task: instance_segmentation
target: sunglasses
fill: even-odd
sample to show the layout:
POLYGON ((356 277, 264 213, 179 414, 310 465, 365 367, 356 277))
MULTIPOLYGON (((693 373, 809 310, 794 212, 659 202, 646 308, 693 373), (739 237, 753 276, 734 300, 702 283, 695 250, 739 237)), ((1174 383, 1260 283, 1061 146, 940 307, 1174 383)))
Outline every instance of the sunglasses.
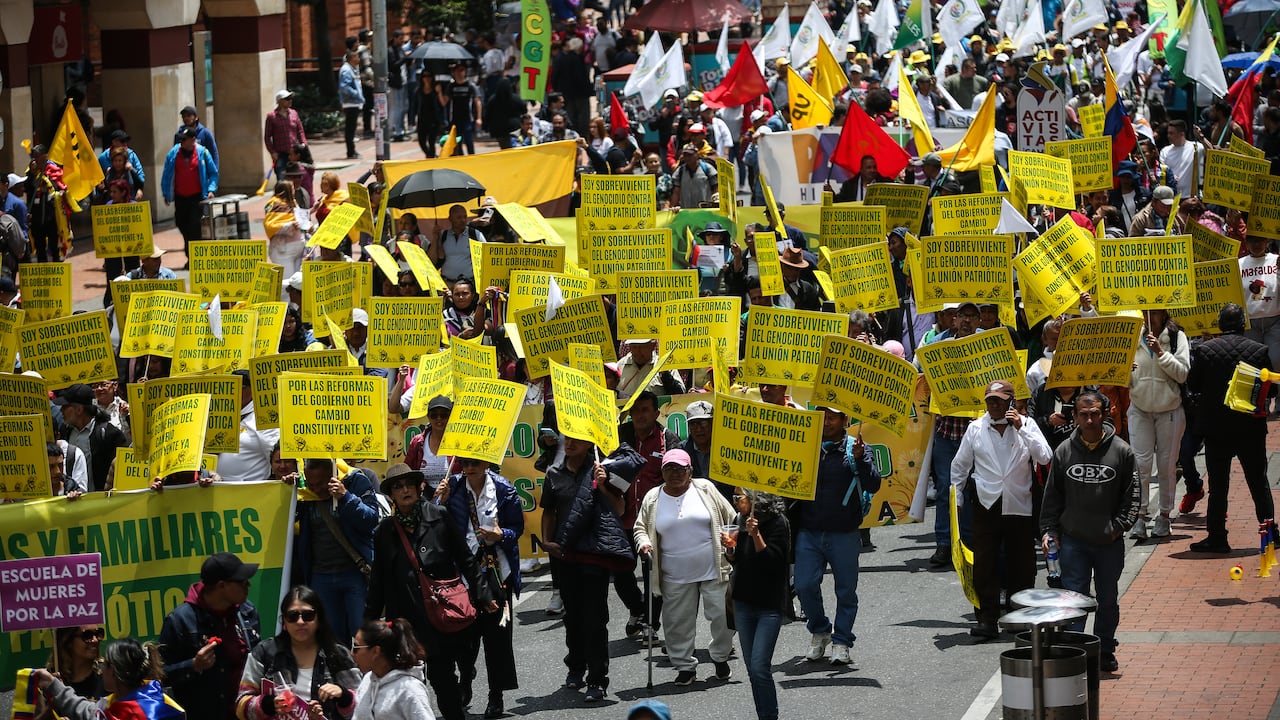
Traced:
POLYGON ((285 620, 290 623, 295 623, 300 620, 307 623, 315 621, 317 617, 317 612, 313 609, 305 610, 289 610, 284 613, 285 620))
POLYGON ((79 636, 82 641, 87 643, 96 641, 100 641, 105 638, 105 628, 98 628, 93 630, 82 630, 79 636))
POLYGON ((438 419, 449 419, 451 413, 447 411, 436 411, 434 412, 428 413, 428 418, 433 420, 438 419))
POLYGON ((388 490, 395 491, 406 488, 414 488, 418 487, 417 484, 402 480, 393 482, 388 486, 388 490))

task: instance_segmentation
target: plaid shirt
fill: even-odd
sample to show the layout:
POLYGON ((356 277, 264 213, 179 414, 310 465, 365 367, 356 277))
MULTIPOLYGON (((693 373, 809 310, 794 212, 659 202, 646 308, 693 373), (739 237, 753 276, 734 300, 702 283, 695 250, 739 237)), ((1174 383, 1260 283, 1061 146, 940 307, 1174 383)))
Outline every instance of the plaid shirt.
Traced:
POLYGON ((967 428, 972 423, 972 418, 957 416, 951 416, 941 415, 934 418, 934 434, 944 439, 959 442, 963 437, 967 428))
POLYGON ((271 111, 266 117, 264 133, 264 140, 267 147, 274 153, 288 153, 295 144, 306 144, 305 132, 299 116, 296 110, 290 108, 287 113, 283 115, 276 110, 271 111))

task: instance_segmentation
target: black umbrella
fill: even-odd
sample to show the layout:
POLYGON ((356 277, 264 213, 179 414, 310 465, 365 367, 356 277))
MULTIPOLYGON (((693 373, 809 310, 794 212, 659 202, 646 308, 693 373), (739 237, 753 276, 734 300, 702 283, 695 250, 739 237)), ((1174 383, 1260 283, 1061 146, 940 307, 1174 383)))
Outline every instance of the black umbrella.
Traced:
POLYGON ((409 58, 428 60, 462 62, 475 60, 474 56, 461 45, 450 42, 433 41, 422 43, 410 54, 409 58))
POLYGON ((393 208, 404 209, 435 207, 456 203, 463 203, 483 196, 486 190, 476 179, 465 173, 451 169, 431 169, 416 172, 402 178, 393 186, 388 197, 388 205, 393 208))

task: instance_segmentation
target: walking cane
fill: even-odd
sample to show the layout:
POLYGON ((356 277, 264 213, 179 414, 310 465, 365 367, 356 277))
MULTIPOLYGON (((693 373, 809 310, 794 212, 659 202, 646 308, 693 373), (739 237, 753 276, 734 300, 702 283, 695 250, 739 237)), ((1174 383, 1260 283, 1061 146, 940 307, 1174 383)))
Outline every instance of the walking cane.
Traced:
POLYGON ((652 661, 652 655, 654 639, 653 602, 651 583, 651 561, 649 555, 641 555, 642 576, 647 605, 646 622, 646 633, 647 655, 646 665, 647 669, 647 680, 646 689, 652 693, 653 688, 652 675, 653 666, 652 661))

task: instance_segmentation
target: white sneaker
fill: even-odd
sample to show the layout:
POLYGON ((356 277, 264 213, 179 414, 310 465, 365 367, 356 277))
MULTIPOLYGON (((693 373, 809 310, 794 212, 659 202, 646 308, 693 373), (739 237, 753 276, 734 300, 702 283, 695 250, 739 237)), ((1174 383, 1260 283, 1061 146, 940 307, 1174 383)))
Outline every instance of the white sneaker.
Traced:
POLYGON ((549 615, 561 615, 564 611, 564 605, 560 593, 558 589, 553 589, 552 594, 545 611, 549 615))
POLYGON ((811 648, 805 659, 810 661, 820 661, 825 657, 827 648, 831 643, 831 637, 830 633, 823 633, 819 634, 812 634, 811 639, 811 648))
POLYGON ((533 558, 526 558, 521 560, 519 568, 522 574, 531 574, 539 569, 539 565, 537 559, 533 558))
POLYGON ((1139 518, 1130 531, 1128 535, 1129 538, 1139 540, 1148 538, 1148 530, 1146 520, 1143 518, 1139 518))
POLYGON ((1155 518, 1150 534, 1153 537, 1167 537, 1171 535, 1170 518, 1162 515, 1155 518))
POLYGON ((845 645, 835 644, 832 648, 832 655, 830 661, 832 665, 845 665, 852 666, 853 662, 851 655, 851 648, 845 645))

